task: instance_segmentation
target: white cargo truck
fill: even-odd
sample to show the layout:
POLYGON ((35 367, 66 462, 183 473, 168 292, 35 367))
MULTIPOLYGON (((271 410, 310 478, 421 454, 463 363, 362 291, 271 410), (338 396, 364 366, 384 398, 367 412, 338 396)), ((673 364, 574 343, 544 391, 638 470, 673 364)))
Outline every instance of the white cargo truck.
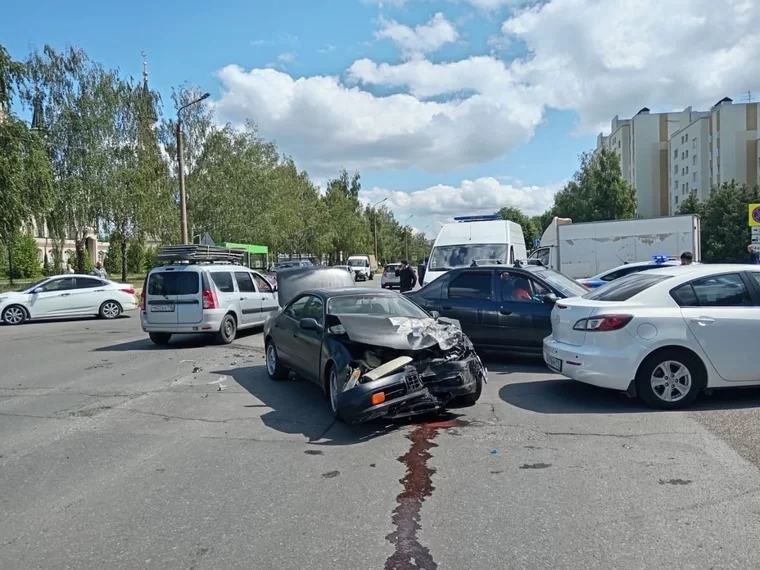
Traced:
POLYGON ((683 215, 680 216, 607 221, 572 224, 571 219, 555 217, 544 233, 539 243, 529 257, 529 262, 542 264, 575 279, 587 278, 626 263, 649 261, 655 256, 671 256, 677 258, 685 251, 692 252, 695 262, 700 261, 700 220, 698 215, 683 215))

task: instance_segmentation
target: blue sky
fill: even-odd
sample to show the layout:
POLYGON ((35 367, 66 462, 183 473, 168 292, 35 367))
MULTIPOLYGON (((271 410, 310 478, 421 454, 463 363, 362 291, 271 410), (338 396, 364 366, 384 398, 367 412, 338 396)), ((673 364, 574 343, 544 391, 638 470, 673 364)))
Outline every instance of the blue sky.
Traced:
MULTIPOLYGON (((734 84, 712 88, 692 82, 676 89, 662 87, 645 65, 665 66, 667 49, 648 53, 635 42, 604 45, 597 34, 623 11, 637 10, 623 0, 576 0, 574 13, 562 7, 570 0, 393 0, 383 3, 370 0, 280 0, 276 2, 233 0, 215 3, 186 0, 114 2, 36 0, 33 13, 20 2, 7 3, 0 27, 0 40, 15 57, 23 57, 31 47, 76 45, 104 64, 138 76, 141 71, 141 51, 147 54, 151 85, 169 101, 170 88, 186 81, 212 93, 220 119, 238 122, 251 117, 261 125, 263 135, 274 140, 319 182, 342 166, 361 170, 366 200, 386 199, 399 216, 412 211, 418 228, 435 234, 436 223, 455 214, 478 213, 503 205, 516 205, 536 214, 551 203, 551 194, 576 170, 578 154, 595 146, 595 135, 616 114, 627 116, 644 106, 676 108, 709 100, 734 84), (629 82, 621 84, 619 61, 627 62, 635 55, 647 65, 633 64, 629 82), (438 13, 449 28, 418 30, 419 36, 408 38, 438 13), (433 34, 453 28, 456 38, 435 43, 433 34), (425 46, 412 56, 404 51, 409 42, 425 46), (332 122, 303 120, 311 115, 329 114, 332 122), (319 84, 316 76, 335 76, 334 85, 319 84), (510 10, 510 6, 527 5, 531 13, 510 10), (408 94, 407 100, 388 98, 395 93, 408 94)), ((701 46, 691 43, 697 58, 720 49, 720 45, 701 46)), ((649 0, 644 0, 635 18, 648 18, 649 0)), ((676 33, 657 37, 660 43, 683 41, 676 33)), ((685 0, 674 0, 673 10, 683 15, 685 0)), ((653 25, 664 19, 663 13, 652 13, 653 25)), ((736 93, 747 83, 736 80, 736 93)))

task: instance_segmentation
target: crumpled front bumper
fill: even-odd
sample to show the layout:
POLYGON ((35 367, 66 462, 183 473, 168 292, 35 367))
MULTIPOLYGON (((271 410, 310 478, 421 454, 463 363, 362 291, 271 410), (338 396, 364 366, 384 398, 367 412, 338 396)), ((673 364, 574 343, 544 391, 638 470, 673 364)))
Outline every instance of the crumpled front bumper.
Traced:
POLYGON ((362 423, 383 417, 390 419, 406 417, 440 410, 445 408, 455 398, 477 393, 487 381, 487 370, 474 351, 462 359, 436 362, 432 362, 424 368, 415 367, 413 363, 394 373, 374 381, 359 384, 341 392, 338 398, 338 409, 344 421, 350 424, 362 423), (372 405, 372 396, 381 392, 385 394, 385 400, 377 405, 372 405))

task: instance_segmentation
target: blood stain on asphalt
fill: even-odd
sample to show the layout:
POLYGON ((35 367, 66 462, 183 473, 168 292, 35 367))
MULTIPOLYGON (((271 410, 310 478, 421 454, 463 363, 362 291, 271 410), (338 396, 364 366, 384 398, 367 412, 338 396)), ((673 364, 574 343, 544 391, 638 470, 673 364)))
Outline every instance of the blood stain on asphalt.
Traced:
POLYGON ((396 530, 385 538, 395 546, 395 551, 386 561, 385 570, 436 570, 438 566, 428 549, 419 543, 418 536, 422 503, 431 496, 434 489, 431 479, 436 470, 428 465, 428 460, 432 457, 430 450, 438 445, 433 441, 441 430, 465 426, 467 422, 455 419, 420 424, 406 436, 412 443, 408 453, 397 459, 406 466, 406 475, 401 481, 404 490, 397 496, 397 506, 393 513, 392 521, 396 530))

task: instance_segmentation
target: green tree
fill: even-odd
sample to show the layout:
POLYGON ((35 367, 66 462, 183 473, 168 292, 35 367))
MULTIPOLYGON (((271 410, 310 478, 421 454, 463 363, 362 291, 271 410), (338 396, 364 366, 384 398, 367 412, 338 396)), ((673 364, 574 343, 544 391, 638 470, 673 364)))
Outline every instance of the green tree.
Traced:
POLYGON ((122 271, 122 262, 121 241, 122 241, 117 232, 112 232, 109 238, 109 246, 104 263, 104 268, 109 275, 119 275, 122 271))
MULTIPOLYGON (((25 88, 27 75, 26 66, 12 59, 5 48, 0 44, 0 116, 0 163, 0 241, 10 245, 15 235, 28 222, 45 214, 52 202, 52 177, 49 158, 44 139, 16 116, 12 107, 19 92, 25 88)), ((39 105, 38 97, 34 103, 39 105)), ((10 249, 15 252, 15 246, 10 249)))
POLYGON ((521 225, 528 250, 532 249, 535 238, 540 238, 543 230, 538 227, 535 218, 525 215, 520 209, 515 207, 508 206, 502 208, 497 212, 503 219, 513 221, 521 225))
MULTIPOLYGON (((141 274, 145 269, 146 262, 144 245, 139 241, 132 241, 129 245, 127 253, 127 262, 128 272, 132 274, 141 274)), ((126 282, 126 276, 121 279, 126 282)))
POLYGON ((18 233, 13 240, 13 273, 12 278, 19 279, 35 278, 41 275, 41 268, 37 244, 34 236, 28 233, 18 233))
POLYGON ((696 214, 702 216, 704 215, 704 203, 700 201, 695 192, 691 192, 689 196, 688 196, 680 203, 676 213, 679 215, 685 215, 696 214))
POLYGON ((604 149, 596 153, 583 153, 580 158, 580 167, 570 182, 556 195, 553 209, 554 215, 571 218, 575 223, 584 222, 633 218, 636 213, 636 199, 635 190, 622 176, 619 160, 614 152, 604 149))
POLYGON ((746 262, 747 256, 747 246, 750 242, 750 231, 748 227, 748 204, 760 202, 760 190, 757 186, 751 187, 730 182, 714 188, 705 202, 701 216, 702 256, 703 261, 714 263, 746 262))
POLYGON ((78 271, 86 270, 85 240, 94 227, 96 232, 101 222, 106 219, 108 197, 107 188, 117 164, 113 161, 113 150, 123 128, 119 113, 122 100, 119 94, 122 83, 116 70, 107 70, 100 64, 89 59, 81 49, 71 47, 60 53, 48 45, 41 52, 34 51, 26 64, 30 81, 26 97, 30 100, 38 94, 45 98, 45 131, 54 173, 55 197, 48 226, 61 237, 70 230, 74 237, 78 271))

